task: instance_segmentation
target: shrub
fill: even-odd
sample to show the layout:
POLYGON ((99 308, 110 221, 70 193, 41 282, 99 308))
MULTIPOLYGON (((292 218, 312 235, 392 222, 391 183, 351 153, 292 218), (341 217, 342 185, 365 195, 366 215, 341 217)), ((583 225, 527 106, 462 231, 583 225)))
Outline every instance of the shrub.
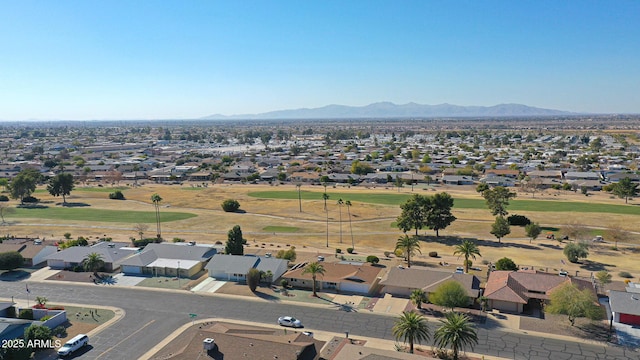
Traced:
POLYGON ((287 288, 288 286, 288 281, 286 279, 282 279, 280 283, 283 288, 287 288))
POLYGON ((240 203, 236 200, 232 199, 228 199, 223 201, 221 205, 223 210, 226 212, 236 212, 240 207, 240 203))
POLYGON ((43 317, 39 319, 39 321, 43 321, 43 322, 53 317, 50 315, 46 315, 44 316, 43 317))
POLYGON ((65 238, 65 239, 69 240, 71 237, 71 233, 67 232, 68 233, 64 233, 63 235, 65 238))
POLYGON ((384 255, 387 259, 388 258, 391 256, 392 252, 388 251, 384 251, 384 255))
POLYGON ((488 265, 489 264, 489 260, 484 259, 480 262, 484 265, 488 265))
POLYGON ((625 271, 622 271, 617 274, 620 276, 620 277, 630 279, 634 277, 629 273, 630 272, 625 271))
POLYGON ((346 249, 349 254, 352 254, 354 252, 354 248, 349 247, 349 248, 346 249))
POLYGON ((374 255, 369 255, 368 257, 367 255, 366 262, 373 264, 377 264, 380 261, 378 257, 374 255))
POLYGON ((432 251, 427 254, 429 255, 427 256, 436 258, 438 257, 438 253, 436 251, 432 251))
POLYGON ((39 202, 39 199, 35 197, 31 196, 26 196, 28 197, 24 197, 22 200, 23 203, 35 203, 39 202))
POLYGON ((22 309, 21 311, 20 309, 19 316, 17 316, 21 319, 33 320, 33 310, 31 309, 22 309))
POLYGON ((9 201, 9 198, 5 195, 0 195, 0 201, 3 202, 9 201))
POLYGON ((339 248, 336 248, 335 252, 337 253, 335 254, 341 254, 342 252, 343 251, 339 248))
POLYGON ((172 242, 175 243, 180 243, 185 242, 185 240, 181 238, 176 238, 178 237, 174 238, 173 238, 172 242))
POLYGON ((12 307, 7 308, 7 317, 10 318, 15 318, 16 316, 16 310, 15 306, 10 306, 12 307))
POLYGON ((525 226, 530 224, 532 222, 526 216, 515 214, 513 214, 507 218, 509 225, 514 226, 525 226))
POLYGON ((497 270, 501 270, 514 271, 518 269, 517 265, 509 258, 505 257, 500 259, 495 263, 496 269, 497 270))
POLYGON ((118 200, 125 200, 124 194, 120 190, 116 190, 115 192, 109 194, 109 199, 118 200))
POLYGON ((276 255, 276 258, 281 259, 285 259, 290 261, 293 262, 295 261, 297 256, 296 254, 295 247, 292 247, 288 250, 279 250, 276 255))
POLYGON ((67 336, 67 332, 65 327, 61 325, 62 326, 57 326, 57 327, 53 329, 52 333, 56 336, 61 338, 67 336))
POLYGON ((469 267, 467 268, 471 268, 473 264, 472 260, 470 259, 463 261, 463 265, 469 267))

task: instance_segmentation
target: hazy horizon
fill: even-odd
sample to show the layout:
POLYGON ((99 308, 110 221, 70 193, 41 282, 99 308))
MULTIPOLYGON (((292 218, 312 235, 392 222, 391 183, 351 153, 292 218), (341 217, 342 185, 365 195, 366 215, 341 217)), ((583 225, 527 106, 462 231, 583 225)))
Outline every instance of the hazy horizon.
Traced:
POLYGON ((91 2, 73 1, 58 3, 27 1, 3 3, 0 15, 2 47, 0 51, 0 120, 7 121, 196 119, 210 115, 258 114, 289 109, 316 108, 332 105, 363 106, 378 102, 488 106, 503 104, 521 104, 539 108, 591 114, 640 114, 640 27, 636 24, 640 6, 639 2, 471 1, 430 2, 409 0, 400 3, 389 1, 332 1, 313 2, 248 0, 244 1, 91 2))

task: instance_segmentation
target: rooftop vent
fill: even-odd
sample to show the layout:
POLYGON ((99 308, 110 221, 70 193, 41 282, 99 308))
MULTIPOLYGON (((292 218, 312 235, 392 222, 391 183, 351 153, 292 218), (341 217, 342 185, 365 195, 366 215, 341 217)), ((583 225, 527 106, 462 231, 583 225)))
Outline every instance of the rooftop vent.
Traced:
POLYGON ((215 342, 213 338, 205 338, 203 341, 203 346, 204 350, 214 350, 216 346, 215 342))

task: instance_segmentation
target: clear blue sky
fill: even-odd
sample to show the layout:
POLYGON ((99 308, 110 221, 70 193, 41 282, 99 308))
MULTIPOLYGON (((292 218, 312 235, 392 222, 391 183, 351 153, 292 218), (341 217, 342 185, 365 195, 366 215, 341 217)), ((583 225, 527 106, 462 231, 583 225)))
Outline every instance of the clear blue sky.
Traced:
POLYGON ((359 106, 381 101, 490 106, 501 103, 520 103, 533 106, 580 112, 617 113, 640 113, 640 0, 592 1, 487 1, 365 0, 309 1, 248 0, 166 1, 26 1, 0 1, 0 119, 168 119, 195 118, 217 113, 229 115, 338 104, 359 106))

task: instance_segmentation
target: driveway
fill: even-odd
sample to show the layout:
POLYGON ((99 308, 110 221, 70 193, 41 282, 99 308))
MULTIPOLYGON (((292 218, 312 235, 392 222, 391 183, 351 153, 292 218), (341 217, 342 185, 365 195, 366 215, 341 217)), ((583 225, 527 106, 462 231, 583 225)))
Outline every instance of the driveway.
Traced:
MULTIPOLYGON (((617 339, 618 344, 621 345, 633 348, 640 348, 640 326, 635 325, 635 326, 613 322, 613 327, 615 331, 617 339)), ((608 298, 600 298, 599 301, 605 308, 607 313, 607 319, 611 319, 612 315, 610 307, 608 298)))

